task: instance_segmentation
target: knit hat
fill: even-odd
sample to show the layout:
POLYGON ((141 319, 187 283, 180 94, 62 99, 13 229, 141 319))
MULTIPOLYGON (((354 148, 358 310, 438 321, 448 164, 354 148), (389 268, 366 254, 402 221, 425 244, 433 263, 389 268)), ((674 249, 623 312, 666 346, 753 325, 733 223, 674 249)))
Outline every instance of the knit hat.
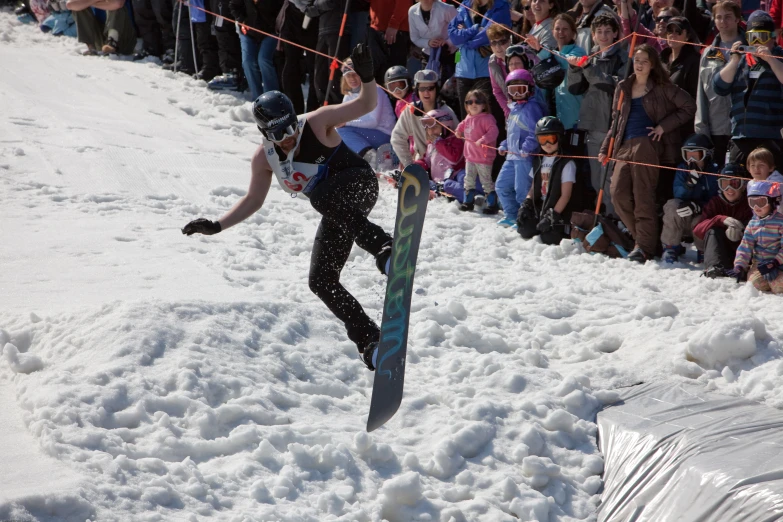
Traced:
POLYGON ((775 24, 771 16, 767 12, 760 10, 756 10, 749 16, 747 24, 747 31, 764 31, 775 32, 775 24))

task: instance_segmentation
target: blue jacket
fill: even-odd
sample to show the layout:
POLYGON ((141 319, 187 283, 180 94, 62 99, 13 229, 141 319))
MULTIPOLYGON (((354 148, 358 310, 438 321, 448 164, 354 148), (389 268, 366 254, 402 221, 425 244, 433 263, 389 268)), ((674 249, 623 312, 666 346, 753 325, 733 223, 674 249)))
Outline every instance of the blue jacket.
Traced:
POLYGON ((535 97, 530 99, 525 103, 518 103, 512 108, 507 120, 507 139, 501 143, 500 148, 508 150, 507 160, 517 161, 523 159, 518 153, 528 154, 538 152, 539 148, 538 142, 535 136, 535 125, 547 112, 544 106, 535 97))
MULTIPOLYGON (((688 177, 688 166, 683 162, 678 165, 673 185, 673 192, 674 198, 686 201, 694 201, 703 207, 712 197, 719 195, 718 181, 716 176, 702 175, 696 185, 691 188, 686 185, 686 181, 688 177)), ((718 165, 714 164, 705 165, 704 169, 698 169, 704 172, 719 173, 718 165)))
MULTIPOLYGON (((780 139, 781 117, 783 113, 783 86, 767 64, 761 60, 757 60, 757 64, 751 68, 745 60, 741 60, 733 82, 730 84, 722 80, 718 70, 713 77, 713 85, 716 94, 722 96, 730 96, 732 101, 730 114, 732 138, 745 138, 780 139), (762 72, 747 96, 747 105, 745 101, 747 92, 749 88, 749 75, 751 70, 762 72)), ((783 49, 779 46, 775 46, 772 51, 773 56, 783 57, 783 49)))
POLYGON ((472 13, 464 6, 473 7, 474 0, 464 0, 458 9, 456 17, 449 23, 448 30, 449 40, 459 48, 460 59, 456 66, 455 76, 461 78, 475 79, 489 77, 489 54, 486 58, 482 58, 477 48, 490 45, 486 33, 486 28, 490 23, 488 18, 496 23, 511 26, 510 6, 507 0, 495 0, 493 7, 485 14, 486 18, 481 18, 481 22, 477 24, 473 22, 472 13), (459 24, 464 25, 464 29, 458 29, 459 24))
MULTIPOLYGON (((566 76, 561 84, 555 88, 555 97, 557 116, 566 129, 574 129, 579 121, 579 114, 583 95, 572 95, 568 89, 568 78, 569 64, 565 59, 555 54, 554 57, 561 67, 566 72, 566 76)), ((570 44, 563 47, 560 54, 567 56, 579 57, 586 56, 585 50, 575 44, 570 44)), ((543 48, 538 55, 543 61, 548 58, 553 54, 543 48)))
POLYGON ((205 9, 204 0, 191 0, 190 4, 194 7, 189 9, 190 13, 191 21, 195 23, 202 23, 207 21, 206 14, 203 9, 205 9))

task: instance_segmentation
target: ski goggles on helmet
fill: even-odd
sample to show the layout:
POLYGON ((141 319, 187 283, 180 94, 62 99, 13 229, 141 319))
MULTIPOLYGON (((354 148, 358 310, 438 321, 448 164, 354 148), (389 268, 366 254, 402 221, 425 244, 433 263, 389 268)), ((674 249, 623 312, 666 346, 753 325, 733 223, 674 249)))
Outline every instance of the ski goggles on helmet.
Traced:
POLYGON ((559 134, 543 134, 541 135, 536 135, 536 138, 540 146, 547 145, 557 145, 559 141, 559 134))
POLYGON ((749 45, 761 44, 765 44, 772 39, 772 32, 764 30, 750 30, 752 31, 747 31, 746 35, 749 45))
POLYGON ((507 86, 507 91, 509 95, 513 97, 518 96, 523 96, 527 94, 530 90, 528 85, 524 84, 512 84, 507 86))
POLYGON ((748 203, 751 208, 755 209, 759 209, 763 208, 769 204, 770 204, 770 200, 768 196, 749 196, 748 199, 748 203))
POLYGON ((744 180, 733 178, 718 178, 718 184, 720 191, 726 191, 730 189, 737 191, 741 190, 746 184, 746 180, 744 180))
POLYGON ((681 152, 683 160, 687 163, 694 161, 698 162, 702 161, 706 158, 707 152, 705 149, 697 148, 682 148, 681 152))
POLYGON ((259 127, 259 129, 264 137, 269 141, 275 143, 279 143, 284 141, 296 135, 297 130, 297 126, 293 125, 290 125, 284 128, 268 129, 263 129, 259 127))
POLYGON ((407 79, 399 79, 391 81, 386 84, 386 89, 390 91, 392 94, 403 93, 407 92, 409 87, 407 79))
POLYGON ((414 78, 414 85, 417 86, 422 83, 433 83, 437 84, 439 77, 437 72, 427 69, 416 71, 414 78))
POLYGON ((429 129, 438 126, 438 127, 442 126, 437 122, 449 121, 451 118, 446 116, 435 118, 428 116, 423 116, 421 120, 422 125, 425 129, 429 129))

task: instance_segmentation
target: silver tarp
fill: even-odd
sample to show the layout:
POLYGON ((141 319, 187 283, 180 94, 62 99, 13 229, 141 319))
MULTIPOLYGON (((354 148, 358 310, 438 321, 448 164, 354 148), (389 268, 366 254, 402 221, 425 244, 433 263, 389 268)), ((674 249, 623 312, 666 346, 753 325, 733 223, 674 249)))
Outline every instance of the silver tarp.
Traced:
POLYGON ((598 522, 649 521, 654 522, 744 522, 783 520, 783 412, 749 400, 704 391, 704 386, 673 383, 641 385, 625 389, 621 394, 622 401, 607 407, 598 414, 599 446, 605 458, 604 491, 598 513, 598 522))

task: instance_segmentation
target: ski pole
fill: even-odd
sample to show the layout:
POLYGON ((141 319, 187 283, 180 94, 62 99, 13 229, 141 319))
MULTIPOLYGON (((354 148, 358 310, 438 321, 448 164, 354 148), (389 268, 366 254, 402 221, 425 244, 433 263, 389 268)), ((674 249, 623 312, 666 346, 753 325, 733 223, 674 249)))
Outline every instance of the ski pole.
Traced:
POLYGON ((177 26, 175 38, 175 44, 174 63, 173 72, 176 73, 177 71, 178 49, 179 37, 180 27, 182 8, 182 2, 185 0, 179 0, 179 8, 177 22, 177 26))
POLYGON ((351 0, 345 0, 345 6, 338 37, 334 56, 330 65, 330 73, 324 98, 324 106, 329 105, 329 95, 331 91, 335 76, 335 72, 338 67, 337 55, 339 53, 341 41, 343 37, 344 30, 346 23, 351 0))
POLYGON ((197 58, 195 37, 194 34, 192 15, 189 8, 188 12, 189 16, 188 16, 190 24, 191 44, 193 54, 194 64, 194 73, 199 71, 197 58))
MULTIPOLYGON (((618 116, 612 119, 612 125, 610 131, 611 136, 607 153, 607 160, 603 163, 601 179, 599 190, 596 202, 596 206, 594 215, 593 228, 596 226, 604 192, 604 188, 608 175, 610 159, 612 157, 615 140, 615 134, 617 130, 618 116)), ((630 74, 637 33, 639 27, 641 15, 641 10, 646 0, 639 0, 636 13, 637 17, 631 41, 629 48, 628 59, 623 80, 627 80, 630 74)), ((618 98, 617 106, 614 109, 618 114, 624 102, 624 91, 620 91, 618 98)))

